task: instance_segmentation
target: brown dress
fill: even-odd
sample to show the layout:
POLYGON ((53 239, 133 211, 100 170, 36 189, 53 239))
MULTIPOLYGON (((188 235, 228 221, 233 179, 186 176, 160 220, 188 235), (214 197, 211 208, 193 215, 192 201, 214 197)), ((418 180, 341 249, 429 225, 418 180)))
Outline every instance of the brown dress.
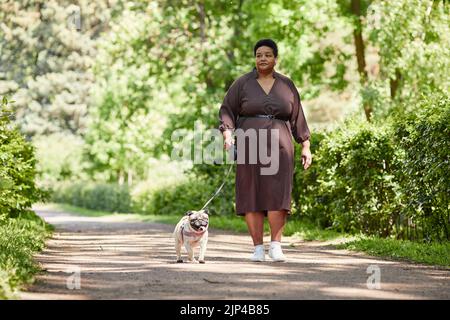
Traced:
MULTIPOLYGON (((243 215, 247 212, 262 211, 267 215, 267 211, 286 210, 289 215, 291 211, 291 197, 293 181, 294 163, 294 149, 292 136, 298 144, 309 139, 310 133, 302 107, 299 94, 292 80, 285 76, 274 71, 273 74, 275 81, 269 93, 265 92, 257 80, 258 73, 255 67, 252 71, 235 80, 227 92, 219 111, 220 131, 228 129, 234 130, 240 127, 244 132, 248 129, 279 129, 279 169, 277 173, 272 175, 261 175, 261 168, 271 166, 267 164, 261 164, 259 158, 256 164, 249 164, 248 159, 248 146, 245 147, 246 160, 244 164, 237 164, 235 191, 236 195, 236 215, 243 215), (250 117, 254 115, 262 115, 273 115, 284 120, 250 117)), ((270 132, 266 142, 270 144, 270 132)), ((238 143, 238 156, 240 152, 238 143)))

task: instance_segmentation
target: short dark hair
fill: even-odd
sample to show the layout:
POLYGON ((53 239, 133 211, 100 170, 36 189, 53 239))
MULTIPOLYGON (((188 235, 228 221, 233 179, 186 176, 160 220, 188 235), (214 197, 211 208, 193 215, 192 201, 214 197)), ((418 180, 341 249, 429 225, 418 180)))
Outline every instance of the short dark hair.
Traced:
POLYGON ((276 43, 271 39, 262 39, 258 41, 254 47, 254 56, 256 56, 256 52, 259 47, 263 46, 267 46, 271 48, 272 48, 275 57, 279 56, 278 55, 278 48, 276 43))

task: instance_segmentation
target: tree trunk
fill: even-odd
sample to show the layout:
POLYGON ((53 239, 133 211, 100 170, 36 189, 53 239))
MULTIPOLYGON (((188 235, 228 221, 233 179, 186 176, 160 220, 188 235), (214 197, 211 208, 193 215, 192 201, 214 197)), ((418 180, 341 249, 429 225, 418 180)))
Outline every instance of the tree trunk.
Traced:
POLYGON ((401 80, 401 73, 399 69, 396 69, 395 75, 395 79, 390 79, 390 93, 391 99, 394 99, 396 95, 397 91, 399 87, 399 84, 401 80))
MULTIPOLYGON (((355 20, 356 24, 353 33, 354 41, 355 45, 358 68, 358 72, 360 76, 360 82, 363 87, 367 84, 368 75, 366 69, 365 55, 364 48, 364 41, 362 35, 361 10, 361 0, 351 0, 351 11, 354 16, 355 14, 355 20)), ((364 102, 364 111, 367 119, 369 122, 371 117, 372 111, 372 106, 364 102)))

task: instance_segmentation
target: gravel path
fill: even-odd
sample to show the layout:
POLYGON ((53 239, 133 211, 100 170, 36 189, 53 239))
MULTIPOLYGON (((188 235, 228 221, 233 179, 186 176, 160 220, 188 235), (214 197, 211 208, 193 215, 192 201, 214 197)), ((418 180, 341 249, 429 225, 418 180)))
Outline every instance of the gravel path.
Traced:
MULTIPOLYGON (((85 217, 40 208, 37 213, 56 227, 53 238, 48 241, 46 249, 35 257, 45 271, 37 275, 35 284, 20 294, 22 299, 320 299, 450 299, 450 269, 386 260, 344 250, 336 250, 328 242, 304 242, 292 237, 284 237, 282 245, 288 261, 284 263, 265 262, 256 264, 248 260, 252 247, 249 235, 210 229, 210 233, 205 264, 176 264, 172 236, 173 226, 162 224, 125 221, 124 216, 85 217), (379 270, 381 288, 368 288, 369 270, 379 270)), ((266 244, 271 239, 265 237, 266 244)), ((213 216, 210 224, 214 226, 213 216)))

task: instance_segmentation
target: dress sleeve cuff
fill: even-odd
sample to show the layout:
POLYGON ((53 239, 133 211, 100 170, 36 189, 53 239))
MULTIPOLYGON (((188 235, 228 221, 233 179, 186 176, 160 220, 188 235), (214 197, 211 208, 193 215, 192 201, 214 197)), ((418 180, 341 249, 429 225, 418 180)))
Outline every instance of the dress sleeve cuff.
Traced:
POLYGON ((219 129, 222 133, 227 130, 229 130, 234 131, 234 127, 230 125, 226 124, 221 124, 219 127, 219 129))

